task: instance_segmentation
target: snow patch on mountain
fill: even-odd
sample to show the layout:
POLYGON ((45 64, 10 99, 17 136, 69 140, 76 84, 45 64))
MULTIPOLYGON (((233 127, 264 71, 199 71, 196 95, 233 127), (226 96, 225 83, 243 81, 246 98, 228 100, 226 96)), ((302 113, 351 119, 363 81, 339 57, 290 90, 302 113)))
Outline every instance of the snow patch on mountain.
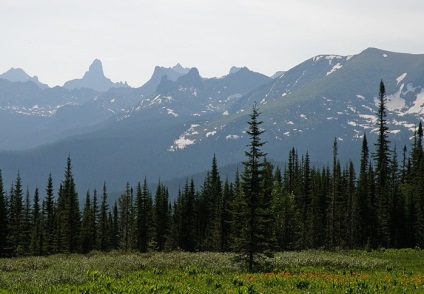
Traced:
POLYGON ((362 118, 371 124, 375 125, 377 121, 377 117, 374 115, 359 114, 359 117, 362 118))
POLYGON ((408 73, 404 73, 401 75, 397 78, 396 77, 397 84, 398 86, 400 82, 403 81, 407 74, 408 73))
POLYGON ((337 64, 333 66, 333 67, 330 71, 326 73, 326 77, 327 76, 336 71, 337 70, 342 68, 342 65, 339 63, 337 63, 337 64))
POLYGON ((402 84, 399 90, 395 93, 387 96, 387 101, 386 105, 388 110, 393 111, 400 110, 405 107, 406 103, 404 99, 401 96, 402 91, 404 86, 404 84, 402 84))
POLYGON ((178 150, 181 150, 185 148, 190 145, 194 144, 196 142, 193 140, 188 139, 183 136, 180 137, 180 138, 174 141, 174 145, 170 147, 169 151, 174 152, 178 150))
POLYGON ((200 126, 198 125, 200 124, 191 124, 190 128, 181 135, 178 139, 174 141, 174 144, 169 147, 167 151, 174 152, 184 149, 184 148, 195 143, 195 141, 196 140, 187 138, 188 137, 192 135, 198 134, 198 131, 195 129, 200 126))
POLYGON ((228 135, 227 134, 226 139, 229 140, 230 139, 235 140, 240 138, 240 136, 238 135, 230 135, 232 134, 228 135))
POLYGON ((173 109, 167 109, 167 111, 169 115, 173 115, 174 117, 178 117, 178 114, 176 113, 175 112, 173 109))
POLYGON ((422 89, 420 93, 416 95, 416 99, 413 103, 413 105, 407 112, 406 110, 406 114, 421 114, 423 110, 424 104, 424 89, 422 89))
POLYGON ((320 55, 322 56, 316 56, 311 59, 315 62, 318 61, 325 56, 320 55))
POLYGON ((207 138, 210 136, 214 136, 217 132, 218 131, 210 131, 212 132, 207 132, 205 136, 207 138))

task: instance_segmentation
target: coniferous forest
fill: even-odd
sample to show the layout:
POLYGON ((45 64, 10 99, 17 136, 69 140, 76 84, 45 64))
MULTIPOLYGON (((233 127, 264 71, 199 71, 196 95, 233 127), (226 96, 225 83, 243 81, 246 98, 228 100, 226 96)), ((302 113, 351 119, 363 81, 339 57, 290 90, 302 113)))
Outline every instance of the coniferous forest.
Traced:
POLYGON ((189 177, 173 202, 166 186, 159 181, 155 189, 150 191, 146 177, 134 187, 127 183, 123 193, 116 202, 110 204, 106 182, 101 191, 87 191, 85 197, 79 197, 73 175, 71 157, 66 162, 64 177, 56 192, 51 174, 46 181, 45 188, 37 188, 33 191, 26 187, 19 174, 9 188, 3 182, 0 175, 0 256, 47 255, 58 253, 87 253, 94 250, 103 251, 119 250, 144 252, 181 250, 194 252, 201 251, 236 252, 252 267, 257 256, 270 255, 277 251, 309 249, 315 248, 332 249, 341 248, 358 249, 424 247, 424 170, 423 129, 420 121, 410 146, 403 146, 400 159, 395 146, 391 145, 386 116, 386 97, 384 83, 380 82, 379 105, 377 116, 377 140, 373 146, 368 146, 367 135, 363 134, 360 163, 339 161, 337 139, 328 144, 333 147, 333 159, 331 163, 320 167, 312 166, 308 153, 299 155, 295 147, 289 150, 285 166, 274 166, 266 160, 261 135, 267 130, 261 129, 260 111, 255 105, 251 113, 246 132, 250 139, 245 152, 245 160, 232 181, 220 177, 217 158, 213 155, 211 167, 200 188, 189 177), (85 199, 81 204, 79 199, 85 199))

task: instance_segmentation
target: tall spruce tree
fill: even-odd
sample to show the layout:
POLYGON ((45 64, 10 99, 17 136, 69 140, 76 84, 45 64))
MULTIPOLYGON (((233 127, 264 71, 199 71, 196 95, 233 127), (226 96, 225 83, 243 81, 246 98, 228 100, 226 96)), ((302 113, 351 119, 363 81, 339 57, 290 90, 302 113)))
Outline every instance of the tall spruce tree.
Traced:
POLYGON ((200 250, 213 251, 217 251, 221 250, 221 246, 222 238, 221 234, 222 230, 222 184, 219 173, 215 153, 212 160, 212 165, 211 169, 207 174, 198 199, 197 208, 199 212, 198 217, 198 232, 199 238, 198 242, 200 250))
POLYGON ((46 189, 46 196, 44 201, 43 210, 43 218, 45 219, 43 227, 44 235, 44 242, 43 249, 46 254, 52 254, 57 252, 57 231, 56 214, 56 210, 54 198, 54 193, 53 182, 52 177, 50 172, 48 179, 46 189))
POLYGON ((302 156, 302 172, 303 170, 302 179, 303 184, 302 187, 302 191, 300 195, 300 231, 300 243, 299 245, 303 248, 311 248, 312 244, 312 228, 310 218, 312 212, 311 209, 311 202, 312 198, 311 196, 312 190, 310 161, 308 152, 307 152, 304 159, 302 156))
POLYGON ((389 130, 387 123, 386 105, 387 101, 384 82, 381 80, 379 88, 379 102, 377 115, 378 133, 377 141, 375 144, 376 151, 373 155, 375 163, 376 200, 377 233, 378 245, 388 247, 390 243, 389 203, 388 186, 388 180, 390 177, 390 142, 388 138, 389 130))
POLYGON ((193 179, 190 179, 190 185, 187 178, 183 192, 179 196, 177 200, 177 207, 178 211, 175 211, 176 216, 178 216, 177 220, 178 232, 178 247, 186 251, 195 251, 197 246, 196 225, 195 201, 196 195, 193 179))
POLYGON ((136 219, 137 225, 135 234, 137 235, 137 249, 141 252, 147 252, 152 239, 152 227, 153 223, 152 218, 152 201, 150 192, 148 188, 147 181, 146 177, 144 178, 143 187, 139 181, 138 183, 136 193, 136 219))
POLYGON ((356 247, 365 245, 368 239, 367 232, 367 225, 370 223, 366 220, 369 216, 370 210, 369 212, 370 207, 368 205, 369 201, 368 196, 369 196, 368 189, 368 175, 369 153, 368 144, 366 134, 364 134, 362 141, 361 156, 360 163, 360 167, 358 179, 356 186, 356 195, 352 202, 352 238, 353 246, 356 247))
POLYGON ((22 235, 23 227, 22 229, 23 219, 23 195, 22 184, 21 179, 19 171, 15 183, 12 187, 10 193, 9 222, 8 220, 9 228, 9 239, 10 251, 9 249, 11 255, 16 255, 19 247, 22 241, 22 235))
POLYGON ((358 215, 357 214, 357 207, 356 205, 358 201, 356 199, 357 194, 355 192, 355 187, 356 177, 353 163, 350 159, 347 172, 346 185, 346 223, 346 235, 348 244, 351 249, 356 247, 357 245, 355 238, 355 232, 354 234, 356 228, 358 215))
POLYGON ((261 149, 265 143, 261 139, 261 135, 265 132, 260 127, 263 122, 258 120, 260 113, 255 103, 250 116, 249 127, 246 131, 250 138, 247 151, 245 151, 245 155, 246 159, 243 163, 244 169, 241 179, 242 194, 240 206, 242 227, 239 236, 235 241, 234 247, 235 251, 239 253, 239 256, 247 262, 249 270, 252 271, 259 258, 271 254, 275 243, 275 239, 269 239, 267 227, 270 221, 268 212, 271 204, 263 198, 263 191, 264 157, 267 155, 261 149))
POLYGON ((126 251, 128 251, 131 249, 131 245, 133 230, 133 214, 132 216, 133 210, 133 195, 132 189, 128 181, 126 185, 126 190, 124 194, 122 194, 118 200, 119 206, 119 227, 121 239, 121 248, 126 251))
MULTIPOLYGON (((102 196, 101 203, 98 220, 98 247, 101 251, 105 251, 109 249, 110 245, 111 238, 109 225, 108 222, 108 211, 109 209, 107 201, 108 196, 107 191, 106 182, 104 182, 102 192, 102 196)), ((117 244, 115 244, 112 247, 116 249, 117 244)))
POLYGON ((44 220, 43 221, 39 199, 39 191, 37 187, 34 194, 32 211, 31 228, 31 235, 30 250, 32 255, 44 255, 43 246, 44 232, 42 228, 44 220))
POLYGON ((31 229, 32 225, 31 220, 31 205, 29 187, 27 187, 25 195, 25 198, 23 208, 23 214, 21 226, 22 227, 21 236, 21 241, 18 248, 18 254, 21 255, 30 255, 31 253, 30 249, 31 237, 31 229))
POLYGON ((166 187, 159 181, 156 191, 155 195, 154 206, 154 216, 155 222, 154 220, 155 228, 154 237, 154 241, 156 245, 156 249, 159 251, 163 251, 165 248, 166 242, 169 235, 170 229, 170 222, 169 199, 169 193, 166 187))
POLYGON ((116 202, 115 203, 112 208, 113 212, 114 213, 108 212, 111 216, 110 229, 110 247, 116 251, 119 247, 121 234, 119 224, 119 219, 118 206, 116 202))
POLYGON ((59 251, 64 252, 75 253, 80 250, 80 240, 81 218, 81 214, 79 208, 79 202, 73 175, 72 170, 72 165, 70 156, 68 156, 64 179, 61 183, 58 195, 58 207, 59 251))
POLYGON ((232 215, 231 210, 232 204, 234 200, 234 191, 233 184, 229 180, 227 176, 223 188, 223 192, 221 212, 221 251, 226 252, 230 251, 231 237, 231 231, 232 215))
POLYGON ((91 196, 89 191, 87 191, 86 196, 85 203, 82 216, 81 231, 81 247, 82 253, 87 253, 93 250, 94 248, 95 238, 93 238, 93 216, 91 201, 91 196))
POLYGON ((94 189, 93 194, 92 201, 90 201, 91 207, 91 225, 90 225, 92 232, 93 245, 93 249, 98 250, 100 246, 99 245, 100 242, 98 234, 99 228, 98 229, 100 212, 98 202, 97 191, 98 190, 94 189))

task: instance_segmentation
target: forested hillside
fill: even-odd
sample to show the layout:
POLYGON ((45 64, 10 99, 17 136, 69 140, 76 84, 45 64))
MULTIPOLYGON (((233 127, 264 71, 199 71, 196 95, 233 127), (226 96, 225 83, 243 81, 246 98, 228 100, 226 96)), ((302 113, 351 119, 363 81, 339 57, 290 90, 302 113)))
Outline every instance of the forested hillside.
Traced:
POLYGON ((395 146, 390 143, 390 131, 387 126, 385 85, 381 81, 379 89, 379 98, 377 118, 378 138, 375 146, 368 146, 366 133, 362 138, 359 163, 340 161, 337 137, 327 145, 333 148, 333 161, 325 166, 313 166, 309 153, 299 154, 294 146, 289 152, 285 166, 274 166, 266 160, 261 135, 267 130, 261 129, 260 110, 254 105, 246 132, 250 139, 246 148, 243 169, 237 172, 234 182, 221 177, 216 156, 212 157, 212 165, 199 190, 189 177, 172 202, 167 187, 159 180, 155 190, 149 190, 146 177, 133 188, 129 183, 124 187, 125 191, 116 202, 110 204, 106 182, 101 191, 87 191, 84 203, 80 203, 74 178, 71 157, 67 159, 64 176, 58 191, 54 191, 52 176, 47 177, 45 188, 27 187, 19 174, 11 185, 0 180, 0 256, 35 255, 46 255, 63 252, 87 253, 93 250, 107 251, 115 249, 144 252, 153 250, 216 251, 233 251, 250 255, 271 254, 275 251, 314 248, 398 248, 424 246, 424 171, 423 128, 420 122, 410 146, 395 146), (397 148, 402 148, 402 158, 398 158, 397 148))

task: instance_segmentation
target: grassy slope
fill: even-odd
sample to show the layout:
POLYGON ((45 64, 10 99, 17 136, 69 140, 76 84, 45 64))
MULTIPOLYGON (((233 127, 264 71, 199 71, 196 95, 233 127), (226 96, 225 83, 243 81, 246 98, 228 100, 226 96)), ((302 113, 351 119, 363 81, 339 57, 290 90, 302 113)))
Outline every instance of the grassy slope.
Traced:
POLYGON ((113 252, 108 254, 96 253, 85 255, 58 255, 47 257, 28 257, 0 260, 0 293, 55 293, 59 292, 68 293, 76 292, 85 293, 127 293, 131 292, 148 293, 254 293, 301 292, 306 290, 313 293, 328 292, 344 293, 413 292, 420 292, 424 290, 424 250, 410 250, 362 251, 348 251, 332 252, 314 251, 278 253, 268 264, 267 269, 261 272, 249 273, 239 264, 233 262, 234 255, 221 253, 186 253, 182 252, 138 254, 113 252))

